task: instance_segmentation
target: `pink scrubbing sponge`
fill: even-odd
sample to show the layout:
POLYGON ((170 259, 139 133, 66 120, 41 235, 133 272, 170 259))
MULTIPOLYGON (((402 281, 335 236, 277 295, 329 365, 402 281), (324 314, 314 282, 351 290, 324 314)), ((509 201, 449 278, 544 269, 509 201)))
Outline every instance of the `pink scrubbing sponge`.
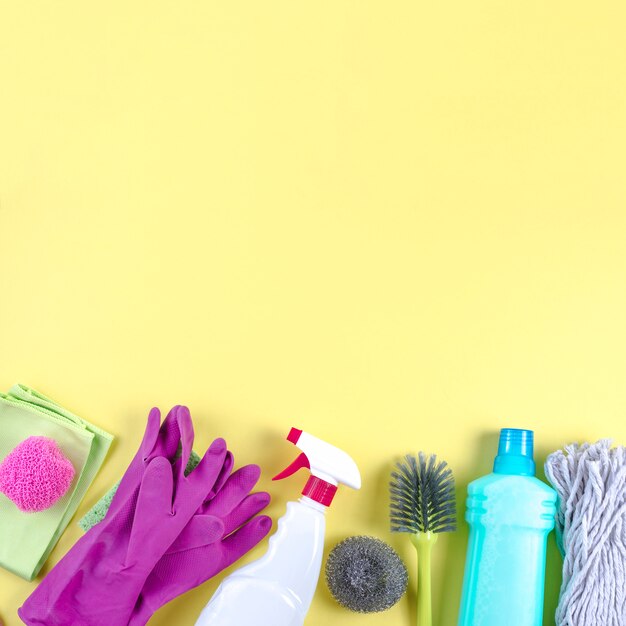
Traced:
POLYGON ((65 494, 71 485, 75 472, 73 465, 63 454, 58 445, 53 439, 40 436, 31 436, 20 443, 8 454, 0 464, 0 491, 13 501, 22 512, 38 512, 49 508, 65 494))

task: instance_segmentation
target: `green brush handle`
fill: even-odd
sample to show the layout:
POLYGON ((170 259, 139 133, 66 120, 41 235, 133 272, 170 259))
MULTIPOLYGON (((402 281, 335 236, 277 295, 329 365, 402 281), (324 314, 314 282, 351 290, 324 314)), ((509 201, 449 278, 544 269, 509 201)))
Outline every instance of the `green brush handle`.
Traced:
POLYGON ((411 540, 417 551, 418 576, 417 589, 417 626, 432 626, 431 564, 431 551, 433 546, 437 540, 437 534, 429 531, 422 533, 411 534, 411 540))

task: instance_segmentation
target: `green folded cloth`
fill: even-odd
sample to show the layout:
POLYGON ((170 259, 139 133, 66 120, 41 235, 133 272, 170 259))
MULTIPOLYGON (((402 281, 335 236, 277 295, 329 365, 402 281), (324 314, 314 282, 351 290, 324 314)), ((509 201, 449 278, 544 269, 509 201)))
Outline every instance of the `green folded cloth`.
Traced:
POLYGON ((0 460, 12 451, 17 445, 30 436, 43 436, 55 440, 63 453, 72 463, 76 474, 67 493, 48 509, 37 513, 25 513, 20 511, 11 500, 0 493, 0 566, 27 580, 32 580, 38 573, 74 514, 103 462, 113 439, 111 435, 63 408, 45 396, 23 385, 14 385, 7 394, 0 393, 0 460))

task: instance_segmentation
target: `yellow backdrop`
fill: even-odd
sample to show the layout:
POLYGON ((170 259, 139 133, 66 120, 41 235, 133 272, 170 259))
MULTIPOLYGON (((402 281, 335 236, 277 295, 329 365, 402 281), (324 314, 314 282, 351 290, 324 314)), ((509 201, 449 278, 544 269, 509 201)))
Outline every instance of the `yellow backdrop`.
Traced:
MULTIPOLYGON (((347 535, 368 533, 392 542, 413 572, 416 563, 408 539, 389 535, 387 487, 389 465, 398 454, 423 449, 447 458, 457 476, 460 505, 467 481, 489 471, 500 426, 535 428, 540 466, 548 452, 571 440, 626 439, 626 90, 626 7, 621 1, 425 2, 320 1, 316 2, 77 2, 3 3, 0 8, 0 387, 26 382, 117 435, 116 445, 79 510, 82 515, 120 474, 138 444, 148 407, 187 403, 196 418, 198 448, 223 434, 241 462, 259 462, 274 499, 269 513, 276 519, 299 492, 304 476, 276 486, 268 478, 291 460, 295 451, 283 438, 294 424, 350 451, 362 469, 363 490, 343 490, 328 516, 328 548, 347 535)), ((467 533, 461 520, 461 530, 435 546, 435 626, 455 625, 467 533)), ((412 624, 414 591, 388 613, 366 617, 338 609, 321 581, 307 624, 412 624)), ((192 624, 216 585, 211 582, 166 606, 150 624, 192 624)), ((9 626, 18 624, 14 611, 35 586, 0 571, 0 614, 9 626)), ((559 583, 559 560, 551 547, 545 624, 552 624, 559 583)), ((49 560, 48 569, 80 535, 74 520, 49 560)))

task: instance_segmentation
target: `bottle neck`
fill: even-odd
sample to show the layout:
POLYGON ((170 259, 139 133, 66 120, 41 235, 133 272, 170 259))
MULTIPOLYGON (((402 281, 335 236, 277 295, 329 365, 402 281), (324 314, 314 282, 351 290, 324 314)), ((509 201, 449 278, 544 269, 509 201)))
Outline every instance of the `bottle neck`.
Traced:
POLYGON ((535 476, 535 464, 533 460, 526 457, 518 456, 497 456, 494 462, 493 472, 497 474, 502 474, 526 476, 535 476))
POLYGON ((501 430, 499 440, 498 453, 494 462, 494 473, 525 476, 535 476, 535 465, 533 457, 533 448, 534 440, 533 431, 524 429, 518 429, 506 428, 501 430))
POLYGON ((337 491, 337 486, 322 479, 311 474, 302 492, 303 495, 327 507, 331 504, 335 494, 337 491))
POLYGON ((311 508, 325 515, 328 507, 314 500, 307 496, 303 495, 297 500, 302 504, 311 508))

